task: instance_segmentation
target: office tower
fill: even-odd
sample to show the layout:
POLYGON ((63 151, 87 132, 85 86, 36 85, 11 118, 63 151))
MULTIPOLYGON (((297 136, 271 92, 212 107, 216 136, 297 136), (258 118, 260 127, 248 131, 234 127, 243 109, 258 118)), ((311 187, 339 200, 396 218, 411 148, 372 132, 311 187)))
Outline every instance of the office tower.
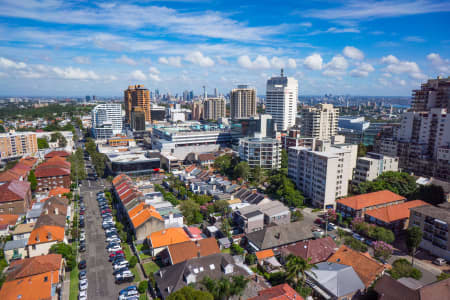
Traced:
POLYGON ((152 105, 151 106, 151 118, 152 122, 159 121, 163 121, 165 120, 166 112, 166 108, 162 106, 152 105))
POLYGON ((183 90, 183 99, 184 101, 188 101, 189 99, 189 91, 185 90, 184 92, 183 90))
POLYGON ((277 139, 261 137, 247 137, 239 139, 239 153, 240 159, 246 161, 251 169, 258 166, 262 169, 268 170, 269 169, 277 169, 281 168, 281 142, 277 139))
POLYGON ((85 97, 86 102, 88 102, 92 99, 91 98, 89 95, 85 97))
POLYGON ((131 119, 130 126, 133 130, 138 131, 145 131, 146 128, 145 123, 145 113, 142 108, 138 107, 135 107, 131 114, 131 119))
POLYGON ((140 107, 144 111, 145 117, 145 122, 151 122, 150 101, 150 97, 149 90, 142 85, 136 85, 132 86, 129 86, 127 90, 124 91, 124 99, 126 118, 126 122, 130 124, 131 117, 131 113, 135 107, 140 107))
POLYGON ((216 97, 220 96, 218 94, 218 89, 216 88, 214 88, 214 97, 218 98, 216 97))
POLYGON ((116 134, 120 134, 122 131, 122 109, 120 104, 108 103, 98 105, 93 109, 91 113, 92 125, 92 130, 95 138, 100 139, 105 139, 110 137, 116 134))
POLYGON ((239 85, 238 88, 232 90, 230 94, 230 118, 235 119, 253 117, 257 115, 257 111, 256 106, 257 106, 256 99, 256 89, 248 87, 247 85, 239 85))
POLYGON ((199 101, 195 101, 192 105, 192 120, 199 120, 204 119, 204 106, 203 102, 199 101))
POLYGON ((97 99, 95 95, 92 96, 93 101, 96 101, 97 99))
POLYGON ((372 181, 384 172, 391 171, 398 171, 398 157, 392 157, 378 153, 374 153, 368 152, 365 157, 359 157, 357 160, 352 181, 353 184, 357 185, 360 183, 368 181, 372 181))
POLYGON ((301 111, 301 119, 300 117, 301 129, 302 135, 310 137, 314 137, 320 139, 328 139, 337 134, 338 126, 339 112, 339 108, 334 108, 332 104, 320 104, 315 107, 306 108, 301 111))
POLYGON ((348 188, 348 183, 351 178, 354 164, 352 161, 352 151, 348 149, 334 147, 330 147, 323 151, 314 151, 305 147, 292 147, 288 149, 288 175, 296 184, 297 188, 303 192, 303 195, 311 199, 313 206, 324 209, 334 208, 336 203, 336 198, 347 196, 348 188))
POLYGON ((195 92, 191 91, 189 93, 189 100, 191 100, 191 102, 194 98, 194 93, 195 92))
POLYGON ((209 120, 217 120, 222 117, 226 117, 226 112, 225 99, 223 98, 208 98, 208 99, 204 101, 204 119, 209 120))
POLYGON ((293 78, 284 76, 282 68, 280 77, 272 77, 267 81, 266 96, 266 113, 272 115, 273 119, 277 126, 278 131, 285 131, 294 125, 297 112, 298 90, 298 82, 293 78))
POLYGON ((0 160, 12 158, 18 158, 24 155, 29 154, 33 154, 38 151, 37 140, 36 134, 32 132, 19 132, 11 131, 7 133, 0 133, 0 160))
POLYGON ((412 111, 426 111, 430 109, 435 108, 450 109, 450 77, 445 78, 439 77, 436 79, 431 79, 427 81, 427 83, 422 84, 420 90, 413 90, 413 98, 411 108, 412 111))

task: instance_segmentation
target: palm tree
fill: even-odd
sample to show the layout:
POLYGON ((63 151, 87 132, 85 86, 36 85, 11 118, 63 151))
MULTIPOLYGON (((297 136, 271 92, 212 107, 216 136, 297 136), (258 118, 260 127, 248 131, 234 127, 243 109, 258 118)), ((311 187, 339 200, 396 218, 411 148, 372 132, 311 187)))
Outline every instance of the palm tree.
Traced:
POLYGON ((301 257, 298 257, 291 254, 291 255, 288 256, 286 266, 287 274, 287 279, 291 280, 292 278, 294 281, 295 285, 297 285, 299 280, 299 275, 301 272, 301 283, 302 287, 304 286, 305 278, 305 272, 308 271, 312 270, 313 268, 317 268, 314 264, 310 264, 311 259, 309 256, 306 260, 301 257))

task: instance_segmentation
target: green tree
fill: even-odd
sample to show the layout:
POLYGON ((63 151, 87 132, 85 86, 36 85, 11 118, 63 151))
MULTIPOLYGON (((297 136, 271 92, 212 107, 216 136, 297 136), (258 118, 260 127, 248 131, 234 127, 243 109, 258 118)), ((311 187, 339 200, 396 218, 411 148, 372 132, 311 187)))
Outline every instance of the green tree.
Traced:
POLYGON ((76 259, 75 254, 71 246, 67 244, 63 243, 59 243, 52 245, 50 248, 49 253, 52 253, 61 254, 66 261, 66 265, 68 270, 72 270, 76 265, 76 259))
POLYGON ((257 259, 256 255, 252 253, 251 254, 247 254, 245 257, 245 263, 248 265, 254 265, 256 263, 257 259))
POLYGON ((147 290, 148 286, 148 282, 146 281, 141 281, 138 286, 138 290, 140 294, 144 294, 147 290))
POLYGON ((284 149, 282 149, 281 156, 281 168, 286 169, 288 168, 288 154, 286 150, 284 149))
POLYGON ((417 188, 416 181, 414 177, 404 172, 399 172, 389 171, 381 174, 378 178, 371 182, 364 182, 360 184, 355 188, 354 192, 358 194, 362 194, 372 192, 383 190, 389 190, 405 197, 409 197, 414 194, 417 188))
POLYGON ((31 190, 34 192, 37 188, 37 184, 38 184, 34 171, 35 170, 30 170, 30 172, 28 176, 28 180, 30 183, 31 190))
POLYGON ((230 155, 221 155, 223 156, 219 156, 214 162, 214 168, 219 171, 222 175, 226 175, 228 174, 231 167, 232 156, 230 155))
POLYGON ((240 255, 244 254, 244 249, 240 246, 237 244, 233 243, 230 248, 232 254, 235 255, 240 255))
POLYGON ((419 280, 422 276, 422 275, 421 271, 413 267, 413 266, 410 262, 405 259, 397 259, 392 265, 392 269, 388 272, 391 274, 392 278, 397 279, 405 277, 411 277, 417 280, 419 280))
POLYGON ((3 125, 0 125, 0 133, 5 133, 6 131, 3 125))
POLYGON ((299 276, 301 273, 301 285, 303 288, 306 279, 305 272, 310 271, 314 268, 316 268, 315 264, 310 264, 311 258, 309 258, 306 260, 301 257, 299 257, 295 256, 291 254, 287 257, 286 270, 287 274, 287 279, 289 280, 293 280, 296 286, 299 282, 299 276))
POLYGON ((304 217, 301 211, 297 210, 296 210, 291 213, 291 222, 295 222, 303 220, 304 217))
POLYGON ((358 150, 357 155, 358 157, 362 157, 366 155, 367 151, 367 147, 363 144, 362 143, 358 145, 358 150))
POLYGON ((445 280, 449 278, 450 278, 450 273, 442 272, 437 276, 437 281, 440 281, 445 280))
POLYGON ((201 223, 203 220, 203 216, 200 212, 200 207, 197 203, 190 199, 181 202, 180 209, 181 211, 188 224, 189 225, 201 223))
POLYGON ((414 265, 414 257, 416 253, 417 249, 421 243, 423 234, 421 229, 420 228, 416 226, 411 226, 413 227, 408 228, 407 233, 406 245, 410 254, 412 257, 412 265, 414 265))
POLYGON ((198 290, 190 286, 186 286, 175 292, 170 294, 166 299, 169 300, 214 300, 214 298, 212 294, 208 292, 198 290))
POLYGON ((300 191, 296 189, 294 184, 283 172, 279 171, 272 171, 272 173, 269 177, 269 185, 266 191, 269 194, 274 198, 279 199, 285 204, 291 207, 301 207, 303 204, 304 198, 300 191))
POLYGON ((421 185, 417 190, 413 197, 410 198, 415 199, 420 199, 424 201, 433 205, 437 205, 446 202, 445 193, 442 187, 437 185, 432 184, 430 185, 421 185))
POLYGON ((49 148, 49 146, 48 142, 46 138, 38 138, 37 141, 38 149, 45 149, 49 148))
POLYGON ((201 283, 213 296, 215 300, 229 299, 233 296, 237 296, 242 294, 246 287, 249 280, 240 274, 239 276, 233 276, 230 278, 223 277, 217 280, 212 279, 208 277, 204 277, 201 283))
POLYGON ((225 215, 226 214, 229 212, 229 203, 225 200, 217 200, 219 201, 215 201, 213 205, 214 212, 219 212, 225 215))
POLYGON ((259 185, 261 183, 262 179, 262 175, 263 173, 261 168, 259 167, 261 166, 256 166, 250 170, 250 176, 253 182, 257 185, 259 185))
POLYGON ((240 162, 235 166, 234 171, 234 177, 237 178, 241 178, 247 181, 250 173, 250 168, 248 164, 249 163, 242 161, 244 162, 240 162))

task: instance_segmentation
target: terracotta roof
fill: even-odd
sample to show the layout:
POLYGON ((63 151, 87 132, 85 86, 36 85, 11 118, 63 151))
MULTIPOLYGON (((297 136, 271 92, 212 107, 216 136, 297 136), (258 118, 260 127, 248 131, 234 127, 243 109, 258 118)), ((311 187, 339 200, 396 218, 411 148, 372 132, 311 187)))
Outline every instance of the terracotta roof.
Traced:
POLYGON ((184 242, 189 241, 189 237, 183 229, 178 227, 173 228, 169 228, 159 231, 152 233, 147 237, 151 244, 152 248, 157 248, 171 245, 184 242))
POLYGON ((196 170, 196 166, 195 165, 191 165, 185 168, 185 172, 188 173, 192 172, 195 168, 196 170))
POLYGON ((319 238, 321 239, 303 241, 296 243, 293 245, 289 245, 281 249, 281 253, 286 256, 290 254, 306 259, 311 258, 310 264, 314 264, 325 261, 336 251, 337 246, 331 237, 319 238))
POLYGON ((13 180, 0 186, 0 202, 4 202, 15 201, 23 200, 27 195, 27 194, 30 190, 30 183, 26 181, 23 181, 13 180))
POLYGON ((130 177, 125 174, 120 174, 118 175, 114 178, 112 182, 115 187, 116 185, 124 180, 126 180, 131 181, 130 177))
POLYGON ((21 159, 20 160, 19 162, 23 164, 30 166, 28 167, 33 167, 36 163, 38 160, 38 158, 33 157, 29 156, 31 157, 25 157, 21 159))
POLYGON ((53 196, 59 196, 70 192, 70 189, 65 188, 61 187, 57 187, 49 191, 49 195, 50 197, 53 196))
POLYGON ((31 245, 44 243, 56 241, 63 241, 64 239, 65 232, 63 227, 55 226, 50 226, 46 225, 35 229, 32 231, 28 240, 28 245, 31 245))
POLYGON ((385 269, 383 264, 379 263, 374 259, 350 248, 344 245, 342 245, 337 252, 332 255, 327 261, 331 262, 352 266, 355 271, 361 279, 366 287, 369 287, 374 281, 385 269))
POLYGON ((62 261, 62 255, 58 254, 47 254, 49 255, 38 256, 31 258, 26 258, 19 260, 12 261, 6 273, 7 275, 6 281, 14 280, 26 277, 44 273, 52 271, 57 271, 60 269, 62 261))
POLYGON ((220 253, 220 250, 218 246, 215 238, 207 238, 202 240, 194 241, 188 241, 171 245, 168 246, 168 251, 173 265, 196 257, 201 257, 206 256, 217 253, 220 253))
POLYGON ((66 160, 65 158, 56 156, 46 160, 38 166, 38 168, 47 167, 61 167, 70 169, 71 163, 66 160))
POLYGON ((200 161, 204 161, 215 160, 216 157, 211 153, 205 153, 203 154, 199 154, 198 156, 198 160, 200 161))
POLYGON ((12 226, 16 225, 18 217, 19 217, 18 215, 8 214, 1 214, 0 217, 0 226, 8 225, 12 226))
POLYGON ((20 175, 12 170, 11 169, 3 172, 0 172, 0 182, 8 182, 14 180, 18 180, 20 179, 20 175))
POLYGON ((267 249, 269 250, 264 250, 256 252, 255 253, 256 256, 258 260, 262 260, 267 258, 275 256, 275 255, 272 249, 267 249))
POLYGON ((430 205, 422 200, 414 200, 398 204, 389 206, 370 210, 365 213, 367 215, 374 218, 386 223, 390 223, 395 221, 409 218, 410 214, 410 208, 426 205, 430 205))
POLYGON ((21 224, 17 225, 12 233, 14 235, 22 234, 27 233, 31 233, 34 228, 35 224, 36 223, 27 223, 25 224, 21 224))
POLYGON ((27 299, 52 300, 52 285, 59 283, 59 271, 53 271, 49 272, 27 277, 28 278, 14 280, 5 282, 2 286, 2 288, 0 291, 0 299, 27 299))
POLYGON ((42 168, 38 167, 35 172, 35 176, 38 178, 42 177, 46 177, 63 176, 70 175, 70 170, 66 169, 67 168, 54 167, 42 168))
POLYGON ((128 212, 128 214, 132 223, 135 229, 136 228, 137 228, 147 221, 148 219, 152 218, 152 217, 160 220, 163 221, 163 219, 160 214, 156 211, 154 207, 150 205, 147 205, 143 202, 142 202, 128 212))
POLYGON ((285 283, 284 283, 279 285, 259 291, 258 296, 248 299, 251 300, 292 300, 294 299, 299 300, 303 300, 304 298, 299 295, 294 289, 287 284, 285 283))
POLYGON ((55 150, 50 152, 45 155, 45 159, 47 159, 55 157, 67 157, 71 155, 69 153, 65 151, 61 151, 55 150))
POLYGON ((353 196, 336 200, 337 203, 342 204, 355 210, 360 210, 367 207, 379 205, 397 201, 401 200, 405 200, 405 197, 394 193, 388 190, 379 191, 370 193, 353 196))

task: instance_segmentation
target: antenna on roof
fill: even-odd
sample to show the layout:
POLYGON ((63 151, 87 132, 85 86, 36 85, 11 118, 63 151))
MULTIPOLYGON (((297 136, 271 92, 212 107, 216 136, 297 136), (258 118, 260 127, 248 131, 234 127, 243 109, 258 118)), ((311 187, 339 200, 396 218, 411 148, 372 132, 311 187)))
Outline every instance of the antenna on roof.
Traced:
POLYGON ((284 75, 284 70, 285 69, 281 68, 281 77, 285 76, 284 75))

